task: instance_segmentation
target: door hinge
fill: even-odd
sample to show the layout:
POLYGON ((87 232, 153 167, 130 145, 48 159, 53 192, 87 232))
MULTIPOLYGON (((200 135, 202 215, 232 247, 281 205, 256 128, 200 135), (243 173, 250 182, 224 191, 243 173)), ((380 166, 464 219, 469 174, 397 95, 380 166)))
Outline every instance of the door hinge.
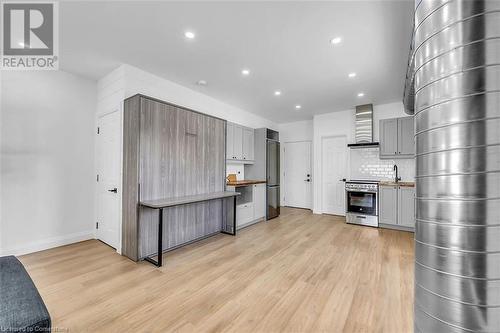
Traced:
POLYGON ((97 134, 100 134, 100 127, 97 127, 97 134))
POLYGON ((99 182, 99 174, 97 174, 96 177, 96 181, 99 182))
POLYGON ((96 222, 96 229, 100 228, 99 227, 99 222, 96 222))

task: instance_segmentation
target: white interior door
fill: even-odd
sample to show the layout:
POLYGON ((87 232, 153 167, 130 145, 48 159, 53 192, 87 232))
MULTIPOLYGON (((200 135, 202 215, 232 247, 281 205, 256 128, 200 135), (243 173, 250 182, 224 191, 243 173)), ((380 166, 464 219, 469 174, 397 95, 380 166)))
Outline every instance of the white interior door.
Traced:
POLYGON ((322 209, 323 213, 345 216, 345 188, 342 179, 346 178, 347 170, 347 140, 345 136, 337 136, 333 137, 326 137, 322 139, 322 209))
POLYGON ((98 226, 96 232, 97 238, 102 241, 115 248, 119 247, 119 233, 121 186, 120 176, 121 144, 121 116, 120 112, 116 111, 99 118, 98 123, 97 146, 98 186, 97 219, 98 226))
POLYGON ((285 174, 284 178, 285 182, 284 187, 285 187, 284 200, 286 206, 311 209, 312 198, 311 197, 312 189, 311 166, 311 141, 306 141, 304 142, 299 142, 285 143, 284 150, 284 170, 285 174))

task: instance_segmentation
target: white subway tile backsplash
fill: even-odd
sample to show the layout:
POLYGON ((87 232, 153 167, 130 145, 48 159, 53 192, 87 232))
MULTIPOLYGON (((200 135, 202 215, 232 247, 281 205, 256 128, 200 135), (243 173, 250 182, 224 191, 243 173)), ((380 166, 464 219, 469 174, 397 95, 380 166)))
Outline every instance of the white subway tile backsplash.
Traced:
POLYGON ((396 163, 398 167, 398 171, 403 181, 414 181, 415 175, 415 159, 405 159, 383 160, 379 159, 379 148, 364 148, 362 149, 350 149, 350 163, 351 179, 390 180, 394 179, 394 174, 393 167, 396 163))
POLYGON ((226 176, 228 176, 230 174, 236 174, 237 180, 244 180, 244 165, 242 164, 235 164, 227 163, 226 166, 226 176))

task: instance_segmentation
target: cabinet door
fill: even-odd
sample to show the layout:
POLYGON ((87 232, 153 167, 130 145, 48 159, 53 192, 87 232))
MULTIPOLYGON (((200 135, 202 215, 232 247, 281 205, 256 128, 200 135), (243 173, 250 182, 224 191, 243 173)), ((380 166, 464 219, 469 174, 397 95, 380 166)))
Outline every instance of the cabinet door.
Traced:
POLYGON ((398 153, 401 157, 405 156, 412 157, 414 154, 415 149, 414 136, 414 128, 413 117, 398 118, 398 153))
POLYGON ((397 225, 397 208, 398 194, 397 186, 379 186, 379 223, 397 225))
POLYGON ((242 151, 243 160, 247 160, 252 161, 254 160, 254 130, 249 128, 244 128, 243 131, 243 153, 242 151))
POLYGON ((266 184, 255 184, 254 187, 253 192, 254 214, 254 219, 257 219, 264 218, 266 214, 266 184))
POLYGON ((247 203, 239 205, 238 205, 236 209, 236 223, 237 227, 239 227, 253 221, 254 219, 254 207, 253 203, 247 203))
POLYGON ((404 226, 414 228, 415 224, 415 187, 410 187, 400 186, 398 192, 398 224, 404 226))
POLYGON ((228 123, 227 122, 226 139, 226 159, 233 159, 235 158, 233 150, 234 142, 234 124, 228 123))
POLYGON ((233 136, 233 152, 234 158, 238 160, 242 160, 243 158, 242 153, 243 155, 243 130, 242 126, 234 125, 233 136))
POLYGON ((388 119, 380 120, 380 131, 379 135, 380 139, 380 157, 393 157, 397 155, 398 149, 398 118, 388 119))

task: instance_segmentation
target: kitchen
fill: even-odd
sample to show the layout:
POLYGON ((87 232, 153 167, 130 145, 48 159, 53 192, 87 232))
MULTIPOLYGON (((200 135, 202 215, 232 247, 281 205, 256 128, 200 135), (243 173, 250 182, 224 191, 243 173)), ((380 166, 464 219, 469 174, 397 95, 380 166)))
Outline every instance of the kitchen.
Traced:
MULTIPOLYGON (((340 211, 333 211, 334 215, 344 215, 347 223, 414 232, 415 196, 415 148, 413 128, 413 118, 404 114, 402 105, 377 106, 377 110, 384 107, 382 118, 374 112, 373 104, 364 104, 346 112, 355 115, 349 120, 354 131, 348 136, 356 142, 345 145, 346 164, 337 171, 342 176, 337 184, 333 196, 325 198, 326 202, 339 200, 344 203, 340 211), (340 186, 346 190, 339 197, 335 196, 340 186), (374 141, 374 130, 376 126, 379 141, 374 141), (392 113, 400 117, 389 118, 392 113), (376 125, 374 119, 378 121, 376 125)), ((228 124, 226 173, 228 178, 227 186, 231 190, 236 190, 244 194, 238 199, 237 228, 242 228, 279 215, 279 206, 269 205, 265 200, 273 196, 264 194, 265 182, 276 177, 269 174, 269 167, 256 171, 261 166, 265 165, 269 155, 264 147, 264 136, 273 130, 246 128, 236 124, 228 124), (263 205, 267 206, 268 213, 264 214, 263 205), (263 154, 254 154, 260 150, 263 154), (260 141, 256 135, 261 135, 260 141)), ((286 193, 287 188, 298 189, 294 183, 304 183, 299 191, 310 194, 311 198, 302 198, 291 205, 286 202, 284 193, 280 196, 282 205, 299 208, 312 209, 308 202, 314 202, 311 189, 314 185, 312 168, 307 166, 297 174, 287 177, 285 171, 292 164, 299 164, 302 159, 311 160, 311 156, 297 155, 294 150, 285 151, 287 146, 305 143, 311 145, 309 140, 296 140, 298 136, 307 136, 306 132, 315 131, 309 126, 301 126, 303 122, 282 124, 280 128, 285 134, 282 149, 276 139, 277 150, 269 146, 273 153, 270 155, 282 164, 277 166, 281 175, 277 182, 278 188, 281 180, 286 193), (278 150, 285 158, 274 155, 278 150), (293 128, 293 133, 288 133, 288 128, 293 128)), ((340 136, 345 132, 327 134, 329 136, 340 136)), ((273 139, 265 138, 272 143, 273 139)), ((298 154, 305 153, 299 150, 298 154)), ((279 132, 276 136, 279 140, 279 132)), ((271 162, 273 169, 275 164, 271 162)))

